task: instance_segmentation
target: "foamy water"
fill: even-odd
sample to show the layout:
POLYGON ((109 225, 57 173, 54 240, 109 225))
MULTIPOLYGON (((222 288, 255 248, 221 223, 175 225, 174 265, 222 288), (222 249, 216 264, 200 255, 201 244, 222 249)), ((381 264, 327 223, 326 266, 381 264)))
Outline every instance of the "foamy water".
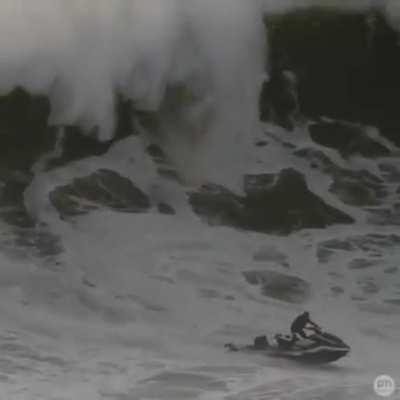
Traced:
MULTIPOLYGON (((9 258, 2 256, 1 278, 2 282, 1 302, 2 394, 5 398, 26 399, 126 398, 133 399, 155 398, 160 399, 194 398, 214 399, 374 399, 372 383, 375 376, 384 373, 398 377, 399 306, 383 303, 385 299, 399 298, 400 272, 386 274, 386 269, 397 265, 400 244, 391 244, 390 237, 398 229, 373 226, 366 222, 362 212, 354 209, 352 214, 358 221, 355 225, 333 227, 321 230, 304 230, 285 237, 244 232, 222 227, 208 227, 191 212, 185 201, 185 188, 171 181, 158 177, 151 162, 141 150, 140 139, 128 139, 114 146, 106 156, 90 158, 49 172, 38 172, 31 185, 43 188, 89 173, 101 167, 111 168, 127 175, 144 190, 157 184, 158 194, 177 209, 176 216, 162 216, 153 211, 137 215, 100 210, 70 222, 62 221, 47 202, 46 190, 35 192, 43 194, 39 216, 49 224, 49 230, 61 237, 64 250, 57 258, 57 265, 45 263, 40 259, 9 258), (305 307, 324 328, 335 332, 352 346, 352 354, 331 367, 312 368, 258 356, 224 352, 223 343, 230 341, 247 344, 254 336, 265 333, 270 336, 279 331, 287 331, 292 318, 305 307), (300 277, 310 284, 310 295, 304 304, 293 304, 263 296, 259 288, 248 285, 241 273, 247 270, 275 271, 300 277), (377 259, 366 246, 368 235, 383 235, 379 243, 370 245, 382 253, 377 266, 366 270, 349 268, 351 261, 358 258, 377 259), (322 244, 334 239, 357 243, 349 250, 334 248, 327 261, 318 257, 322 244), (379 292, 365 295, 358 283, 364 279, 371 279, 379 288, 379 292), (129 165, 134 153, 137 169, 129 165), (357 301, 357 295, 366 297, 365 301, 357 301)), ((270 146, 256 149, 247 166, 249 172, 273 171, 270 164, 276 162, 299 169, 306 175, 309 185, 329 203, 351 211, 326 191, 322 179, 300 159, 293 158, 289 149, 270 138, 270 146), (262 165, 256 159, 266 160, 262 165)), ((294 146, 314 146, 305 131, 298 131, 294 146)), ((290 140, 290 136, 266 124, 265 132, 290 140)), ((348 168, 358 168, 359 159, 345 162, 348 168)))
MULTIPOLYGON (((69 400, 82 399, 142 400, 215 399, 238 400, 375 399, 372 382, 377 375, 389 374, 399 381, 400 282, 398 225, 376 223, 367 207, 351 207, 330 191, 333 176, 310 165, 310 160, 295 154, 295 150, 308 148, 323 155, 343 169, 354 171, 366 170, 382 179, 388 195, 377 208, 395 208, 397 182, 389 179, 377 165, 383 161, 400 174, 398 157, 372 161, 358 156, 345 159, 336 151, 313 143, 304 125, 291 132, 258 121, 258 96, 263 76, 266 49, 260 9, 276 10, 310 3, 263 1, 116 1, 112 6, 106 1, 38 1, 31 3, 13 0, 0 4, 0 89, 4 93, 18 85, 50 97, 52 107, 51 122, 58 125, 75 123, 87 129, 97 127, 101 140, 113 135, 115 94, 120 92, 143 110, 159 111, 160 132, 150 132, 138 123, 135 129, 140 133, 116 143, 105 155, 74 162, 48 171, 45 164, 59 154, 64 131, 60 129, 58 147, 38 160, 32 169, 34 177, 24 193, 24 206, 37 223, 36 232, 48 232, 59 240, 62 251, 49 258, 13 246, 15 231, 2 222, 0 265, 0 395, 7 399, 69 400), (330 205, 354 217, 355 224, 295 232, 287 236, 267 235, 218 226, 209 226, 193 213, 187 201, 188 192, 207 180, 222 183, 240 193, 243 174, 276 173, 289 166, 304 174, 309 189, 330 205), (119 213, 103 208, 73 219, 62 219, 47 196, 58 186, 69 184, 73 179, 87 176, 101 168, 115 171, 130 179, 156 203, 163 201, 176 209, 176 216, 160 215, 154 207, 144 214, 119 213), (248 343, 257 335, 287 332, 293 318, 306 308, 317 322, 352 345, 351 354, 334 365, 314 368, 254 355, 225 352, 225 342, 248 343), (243 275, 243 271, 270 271, 300 278, 310 286, 302 304, 263 295, 259 287, 249 285, 243 275), (172 164, 185 179, 183 184, 164 178, 144 149, 154 136, 164 145, 172 164), (167 87, 184 88, 185 101, 172 111, 163 104, 167 87), (268 142, 264 148, 253 145, 260 139, 268 142)), ((370 134, 395 152, 396 148, 371 129, 370 134)), ((392 2, 386 2, 393 17, 397 14, 392 2)))

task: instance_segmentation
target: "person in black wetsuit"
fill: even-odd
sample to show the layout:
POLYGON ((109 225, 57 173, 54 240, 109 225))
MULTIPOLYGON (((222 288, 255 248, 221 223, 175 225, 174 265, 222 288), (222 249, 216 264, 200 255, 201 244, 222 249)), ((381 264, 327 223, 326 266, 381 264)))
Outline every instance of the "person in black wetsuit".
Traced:
POLYGON ((310 316, 308 312, 304 312, 296 318, 293 322, 291 326, 291 330, 292 336, 295 341, 297 337, 296 333, 297 334, 304 338, 308 338, 304 331, 304 329, 307 325, 311 325, 312 326, 318 330, 320 329, 319 326, 312 321, 310 320, 310 316))

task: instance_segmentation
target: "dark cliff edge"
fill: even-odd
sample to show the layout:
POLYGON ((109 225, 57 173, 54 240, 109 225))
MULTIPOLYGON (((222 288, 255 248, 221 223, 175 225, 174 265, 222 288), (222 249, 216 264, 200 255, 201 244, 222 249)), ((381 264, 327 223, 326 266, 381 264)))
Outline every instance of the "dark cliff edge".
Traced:
MULTIPOLYGON (((398 110, 400 95, 400 49, 398 45, 399 36, 379 9, 372 9, 365 11, 343 11, 331 8, 315 7, 296 10, 282 14, 264 16, 267 29, 270 50, 268 59, 271 77, 279 76, 279 71, 290 70, 296 75, 299 107, 302 114, 310 118, 324 116, 378 127, 385 136, 400 146, 400 114, 398 110)), ((286 95, 286 100, 279 100, 284 107, 289 108, 292 102, 286 95)), ((267 95, 260 100, 262 109, 268 106, 267 95)))

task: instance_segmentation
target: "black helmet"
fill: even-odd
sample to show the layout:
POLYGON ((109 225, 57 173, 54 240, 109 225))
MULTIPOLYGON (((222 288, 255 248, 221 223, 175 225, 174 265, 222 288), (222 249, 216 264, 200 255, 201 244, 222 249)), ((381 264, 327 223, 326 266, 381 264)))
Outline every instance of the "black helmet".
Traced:
POLYGON ((309 312, 308 311, 304 311, 303 314, 303 316, 309 318, 310 316, 309 312))

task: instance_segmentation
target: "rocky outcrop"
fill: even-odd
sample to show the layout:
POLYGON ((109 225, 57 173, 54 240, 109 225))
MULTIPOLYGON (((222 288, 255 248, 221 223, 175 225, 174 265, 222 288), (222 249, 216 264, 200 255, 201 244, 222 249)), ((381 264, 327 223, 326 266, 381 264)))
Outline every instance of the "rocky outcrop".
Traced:
POLYGON ((265 21, 268 32, 269 48, 269 60, 272 70, 292 70, 298 78, 299 103, 301 112, 310 117, 328 116, 333 118, 376 126, 390 139, 400 145, 400 115, 398 111, 400 79, 400 49, 398 45, 398 33, 393 29, 380 11, 375 9, 360 11, 338 10, 326 7, 313 7, 293 10, 283 14, 266 16, 265 21))
POLYGON ((198 191, 190 194, 189 201, 195 212, 212 224, 232 226, 241 229, 259 232, 288 234, 293 231, 306 228, 322 228, 335 223, 352 223, 353 219, 349 216, 327 204, 308 189, 307 185, 303 176, 293 169, 284 169, 277 176, 269 174, 246 176, 245 181, 245 196, 239 196, 218 185, 205 185, 198 191))
POLYGON ((103 207, 112 209, 116 211, 135 213, 147 211, 150 207, 150 201, 148 197, 127 178, 122 176, 115 172, 110 170, 101 169, 86 177, 74 179, 72 183, 64 186, 60 186, 50 193, 50 199, 55 208, 58 210, 62 218, 75 216, 85 214, 91 210, 103 207))
POLYGON ((320 122, 309 125, 310 135, 313 141, 321 145, 338 150, 342 156, 347 157, 356 154, 371 158, 390 156, 390 150, 382 144, 374 140, 367 135, 363 126, 342 122, 320 122))
POLYGON ((106 153, 112 145, 130 135, 136 134, 133 125, 133 109, 132 102, 125 100, 118 96, 115 108, 116 122, 115 130, 112 139, 105 141, 99 141, 96 135, 96 129, 93 129, 92 132, 85 132, 77 126, 66 126, 64 129, 65 133, 62 142, 62 152, 58 158, 53 160, 49 163, 49 167, 53 168, 68 164, 69 162, 93 156, 99 156, 106 153))
POLYGON ((278 70, 271 73, 268 80, 264 82, 261 93, 259 106, 260 110, 260 119, 263 121, 271 121, 283 127, 288 130, 293 130, 296 120, 298 116, 299 108, 297 92, 297 84, 295 76, 289 71, 280 71, 278 70))
POLYGON ((359 170, 357 171, 343 168, 337 165, 332 161, 321 151, 310 148, 303 148, 293 153, 297 156, 307 160, 311 168, 317 169, 326 174, 330 175, 333 181, 328 190, 338 196, 340 200, 349 205, 367 207, 381 204, 387 195, 387 191, 383 180, 366 170, 359 170))
POLYGON ((16 89, 6 95, 0 97, 0 166, 13 171, 30 171, 31 167, 40 157, 44 153, 52 149, 55 143, 54 129, 50 128, 47 123, 50 112, 50 105, 46 97, 38 96, 34 96, 21 89, 16 89))
POLYGON ((247 282, 251 285, 260 287, 261 292, 264 296, 290 303, 294 303, 296 304, 301 303, 307 300, 310 294, 310 285, 302 279, 297 277, 280 273, 274 271, 258 270, 253 271, 244 271, 243 274, 247 282))

